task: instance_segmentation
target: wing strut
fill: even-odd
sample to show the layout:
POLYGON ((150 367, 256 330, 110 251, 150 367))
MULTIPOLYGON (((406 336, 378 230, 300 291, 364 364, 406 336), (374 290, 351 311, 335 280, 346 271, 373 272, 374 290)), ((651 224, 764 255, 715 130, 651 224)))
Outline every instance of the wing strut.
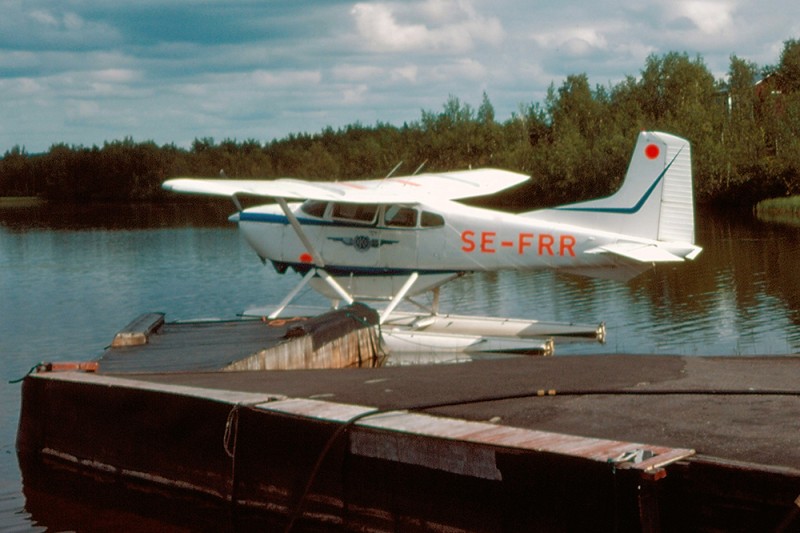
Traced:
POLYGON ((324 268, 325 264, 321 256, 307 237, 295 215, 289 208, 285 198, 276 197, 276 200, 289 221, 298 237, 306 249, 312 257, 315 266, 319 268, 324 268))
POLYGON ((325 271, 325 263, 321 256, 308 238, 294 214, 289 208, 285 198, 277 197, 275 198, 301 242, 311 256, 314 264, 316 268, 310 269, 296 289, 291 292, 284 300, 279 308, 273 313, 276 317, 297 294, 299 291, 315 274, 320 276, 347 304, 352 304, 354 300, 350 294, 336 282, 336 280, 325 271))

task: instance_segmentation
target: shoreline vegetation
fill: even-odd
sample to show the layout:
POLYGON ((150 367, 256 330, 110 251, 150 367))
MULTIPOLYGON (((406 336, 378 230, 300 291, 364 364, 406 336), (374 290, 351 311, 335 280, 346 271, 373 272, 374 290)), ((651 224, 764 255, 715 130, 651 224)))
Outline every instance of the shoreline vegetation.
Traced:
POLYGON ((45 153, 31 154, 18 145, 5 152, 0 162, 0 206, 18 205, 36 198, 50 202, 70 203, 175 201, 172 195, 160 188, 164 180, 180 176, 194 176, 267 179, 281 177, 331 181, 382 178, 400 162, 396 175, 408 175, 423 166, 423 173, 483 167, 503 168, 532 176, 525 184, 481 203, 510 210, 523 210, 607 196, 620 186, 639 130, 665 131, 689 139, 692 148, 696 203, 718 207, 751 208, 764 199, 800 195, 800 40, 786 40, 778 64, 762 67, 732 55, 726 79, 716 80, 701 58, 675 52, 648 57, 638 77, 629 76, 617 84, 591 86, 586 74, 569 75, 558 88, 552 83, 543 102, 524 103, 504 123, 496 120, 494 109, 485 92, 477 109, 451 94, 439 112, 422 110, 420 119, 398 126, 379 122, 371 127, 357 123, 335 130, 329 126, 318 133, 299 133, 264 143, 254 140, 199 138, 188 148, 126 138, 90 147, 55 144, 45 153))
POLYGON ((0 196, 0 208, 23 207, 37 207, 43 205, 46 201, 41 198, 33 196, 14 196, 4 197, 0 196))
POLYGON ((766 199, 758 202, 754 208, 754 214, 761 220, 769 222, 775 222, 788 223, 796 226, 800 224, 800 195, 786 197, 766 199))

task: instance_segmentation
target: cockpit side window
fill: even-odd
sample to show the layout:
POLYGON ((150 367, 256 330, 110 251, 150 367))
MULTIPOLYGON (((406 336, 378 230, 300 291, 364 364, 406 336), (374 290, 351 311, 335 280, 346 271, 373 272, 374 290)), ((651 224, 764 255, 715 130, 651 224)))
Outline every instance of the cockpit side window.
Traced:
POLYGON ((323 201, 313 200, 308 200, 301 205, 301 209, 304 213, 315 217, 322 218, 324 217, 325 213, 328 203, 323 201))
POLYGON ((417 211, 412 208, 395 205, 386 206, 384 217, 385 224, 390 227, 415 227, 417 223, 417 211))
POLYGON ((332 216, 337 219, 357 222, 367 224, 374 223, 378 208, 377 204, 360 204, 334 203, 332 216))
POLYGON ((439 227, 444 225, 444 220, 442 216, 438 214, 426 211, 422 211, 421 216, 421 227, 439 227))

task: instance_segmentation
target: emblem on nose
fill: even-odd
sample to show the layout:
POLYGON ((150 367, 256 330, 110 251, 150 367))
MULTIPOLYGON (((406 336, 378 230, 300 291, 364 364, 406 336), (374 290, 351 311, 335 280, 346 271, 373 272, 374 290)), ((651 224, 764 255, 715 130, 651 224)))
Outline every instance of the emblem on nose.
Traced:
POLYGON ((340 242, 345 245, 354 247, 357 251, 364 252, 369 250, 372 248, 378 248, 387 244, 394 244, 398 242, 397 240, 390 240, 371 238, 366 235, 360 235, 353 237, 328 237, 329 240, 340 242))

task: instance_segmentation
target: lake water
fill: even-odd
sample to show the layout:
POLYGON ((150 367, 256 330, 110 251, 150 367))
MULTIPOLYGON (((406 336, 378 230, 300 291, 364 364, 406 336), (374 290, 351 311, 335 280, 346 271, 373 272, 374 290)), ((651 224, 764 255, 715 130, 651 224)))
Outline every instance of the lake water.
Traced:
MULTIPOLYGON (((20 377, 39 361, 88 359, 99 354, 117 331, 144 311, 165 311, 168 320, 218 317, 231 318, 245 309, 275 303, 300 279, 295 275, 278 276, 270 266, 264 267, 231 226, 224 223, 230 209, 228 204, 160 206, 69 208, 0 208, 0 403, 0 531, 69 528, 24 500, 14 444, 19 411, 20 385, 7 383, 20 377)), ((755 221, 747 213, 734 216, 705 213, 698 215, 698 241, 705 249, 694 263, 657 269, 627 283, 576 278, 549 272, 525 273, 510 272, 468 276, 444 287, 442 311, 589 323, 606 322, 609 342, 556 345, 556 356, 578 356, 582 353, 614 353, 708 355, 788 354, 800 352, 800 227, 755 221)), ((131 529, 151 530, 153 524, 133 515, 125 514, 124 519, 131 529)), ((89 510, 110 523, 122 519, 120 513, 89 510)), ((303 304, 324 303, 313 291, 303 294, 303 304)), ((77 529, 103 530, 103 524, 89 521, 77 529)))

